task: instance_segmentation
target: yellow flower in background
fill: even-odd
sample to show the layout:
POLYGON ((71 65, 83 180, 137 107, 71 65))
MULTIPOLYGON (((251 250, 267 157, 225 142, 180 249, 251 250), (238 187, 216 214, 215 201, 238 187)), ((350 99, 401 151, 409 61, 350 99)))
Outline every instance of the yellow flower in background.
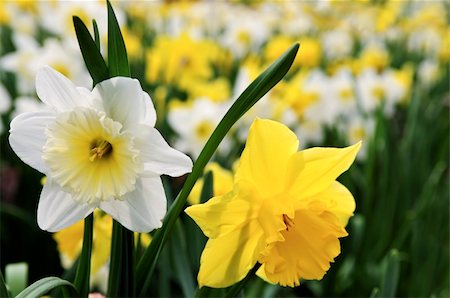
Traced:
POLYGON ((299 143, 295 134, 282 124, 269 120, 256 119, 250 129, 248 139, 234 178, 234 189, 225 195, 212 198, 208 202, 187 208, 186 213, 194 219, 209 239, 202 254, 198 280, 199 286, 227 287, 243 279, 251 268, 258 262, 262 264, 257 274, 268 281, 285 286, 298 286, 300 279, 321 279, 329 268, 330 264, 340 252, 339 238, 347 235, 345 227, 355 208, 355 202, 350 192, 335 179, 350 167, 362 143, 344 148, 313 148, 297 152, 299 143))
POLYGON ((300 66, 305 67, 311 68, 316 66, 320 63, 322 56, 322 49, 319 40, 314 38, 306 37, 299 40, 301 47, 302 55, 299 55, 295 62, 299 64, 300 66))
POLYGON ((194 78, 209 79, 213 75, 212 63, 223 58, 222 51, 216 43, 206 40, 194 40, 187 34, 182 34, 177 38, 161 35, 156 38, 154 46, 146 51, 146 69, 145 76, 147 81, 151 83, 157 82, 172 83, 177 83, 188 78, 194 78))
MULTIPOLYGON (((93 240, 93 246, 91 264, 92 275, 95 275, 104 266, 109 262, 111 246, 112 218, 99 210, 95 210, 94 213, 93 240)), ((82 219, 73 225, 52 235, 57 244, 57 248, 61 255, 64 268, 69 268, 77 258, 81 252, 84 227, 84 221, 82 219)), ((150 235, 146 234, 141 234, 141 245, 145 247, 148 246, 151 240, 150 235)), ((139 234, 135 233, 136 238, 139 234)))
MULTIPOLYGON (((233 177, 232 172, 222 167, 216 162, 210 162, 205 168, 205 173, 211 171, 213 175, 213 195, 218 196, 226 194, 229 190, 233 188, 233 177)), ((188 202, 191 204, 196 204, 200 203, 200 198, 204 183, 203 179, 199 179, 194 186, 188 198, 188 202)))

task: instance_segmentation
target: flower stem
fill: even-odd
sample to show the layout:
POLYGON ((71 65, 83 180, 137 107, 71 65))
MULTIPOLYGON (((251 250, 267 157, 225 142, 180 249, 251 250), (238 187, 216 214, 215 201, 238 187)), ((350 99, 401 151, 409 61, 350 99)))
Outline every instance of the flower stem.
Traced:
POLYGON ((113 222, 113 227, 111 245, 111 257, 107 297, 135 297, 134 267, 135 262, 134 257, 134 233, 123 227, 115 220, 113 222))
POLYGON ((91 260, 91 256, 93 236, 93 212, 87 217, 85 218, 84 227, 83 245, 81 253, 79 258, 78 265, 75 277, 74 284, 81 296, 87 297, 90 287, 90 276, 91 260))

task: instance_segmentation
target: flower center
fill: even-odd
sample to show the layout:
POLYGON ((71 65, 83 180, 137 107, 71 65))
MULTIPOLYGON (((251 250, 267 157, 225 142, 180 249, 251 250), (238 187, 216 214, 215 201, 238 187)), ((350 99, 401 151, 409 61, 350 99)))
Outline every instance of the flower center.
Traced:
POLYGON ((285 214, 283 214, 283 220, 286 226, 286 230, 288 231, 293 228, 295 227, 295 222, 289 217, 285 214))
POLYGON ((53 123, 47 127, 47 141, 43 148, 43 158, 50 170, 48 176, 58 183, 63 190, 71 194, 73 199, 82 202, 97 202, 111 198, 120 199, 125 194, 134 190, 137 177, 143 167, 139 157, 139 151, 135 148, 134 139, 129 133, 122 131, 122 125, 108 117, 102 112, 86 108, 77 108, 69 112, 59 114, 53 123))
POLYGON ((90 153, 91 153, 89 160, 92 162, 102 159, 104 157, 109 157, 113 149, 111 144, 107 141, 102 139, 97 139, 92 142, 91 147, 90 153))

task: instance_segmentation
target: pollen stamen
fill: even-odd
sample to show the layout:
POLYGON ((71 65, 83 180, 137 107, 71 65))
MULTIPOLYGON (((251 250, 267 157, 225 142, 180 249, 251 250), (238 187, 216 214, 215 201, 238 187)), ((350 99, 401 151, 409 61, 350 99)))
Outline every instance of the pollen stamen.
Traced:
POLYGON ((104 140, 98 140, 94 142, 94 144, 93 148, 91 148, 90 152, 91 154, 89 160, 92 162, 103 158, 103 156, 107 156, 111 153, 112 149, 112 146, 108 141, 104 140))
POLYGON ((285 214, 283 214, 283 220, 286 226, 286 230, 289 231, 289 229, 293 228, 295 226, 295 222, 289 217, 285 214))

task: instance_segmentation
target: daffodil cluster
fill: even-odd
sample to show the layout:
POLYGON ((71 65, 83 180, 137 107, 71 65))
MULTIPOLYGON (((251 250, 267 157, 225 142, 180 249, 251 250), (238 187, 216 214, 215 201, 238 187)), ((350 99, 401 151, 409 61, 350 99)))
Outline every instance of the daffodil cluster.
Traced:
MULTIPOLYGON (((245 141, 247 131, 255 115, 278 120, 289 125, 301 138, 304 145, 319 144, 327 139, 331 133, 338 133, 344 144, 350 144, 362 139, 371 140, 375 127, 375 115, 379 110, 387 118, 395 117, 396 111, 408 105, 412 94, 417 89, 426 91, 445 81, 445 70, 450 60, 448 35, 450 31, 444 3, 401 2, 387 1, 383 4, 373 4, 369 2, 282 2, 263 1, 249 5, 237 3, 200 1, 195 3, 177 2, 118 2, 117 12, 132 65, 140 76, 145 90, 150 90, 161 123, 167 123, 172 135, 168 138, 176 147, 196 157, 217 123, 235 98, 251 80, 295 41, 301 43, 301 54, 297 57, 290 75, 278 86, 236 126, 233 138, 227 137, 217 154, 225 158, 235 145, 245 141), (181 115, 192 115, 188 121, 181 115)), ((15 86, 1 86, 0 113, 16 115, 22 112, 44 108, 34 95, 34 78, 40 66, 49 65, 79 85, 89 88, 90 79, 74 39, 71 16, 78 15, 85 21, 96 19, 103 35, 106 15, 100 3, 54 2, 6 2, 1 4, 0 25, 6 29, 4 36, 6 45, 0 54, 0 70, 17 74, 15 86), (58 16, 58 20, 49 21, 46 15, 58 16), (62 26, 52 26, 57 21, 62 26)), ((366 149, 365 144, 359 157, 364 160, 366 149)), ((101 36, 102 43, 106 42, 106 36, 101 36)))

